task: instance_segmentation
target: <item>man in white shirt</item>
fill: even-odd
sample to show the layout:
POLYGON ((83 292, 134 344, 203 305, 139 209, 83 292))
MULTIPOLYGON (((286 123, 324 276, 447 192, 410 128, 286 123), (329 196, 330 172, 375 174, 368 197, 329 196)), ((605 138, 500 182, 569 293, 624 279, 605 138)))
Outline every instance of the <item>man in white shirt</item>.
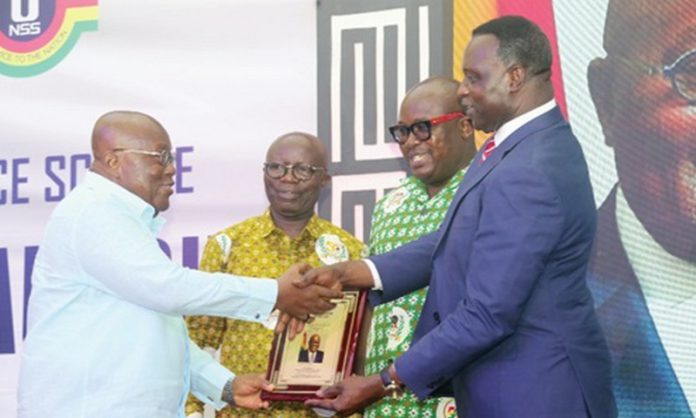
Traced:
POLYGON ((597 232, 590 267, 589 281, 612 356, 614 387, 621 416, 634 418, 665 417, 693 417, 696 412, 696 279, 696 115, 696 39, 693 35, 696 18, 692 0, 657 2, 646 0, 612 0, 609 4, 604 32, 604 46, 606 57, 593 60, 588 70, 588 83, 607 144, 613 148, 618 182, 600 208, 597 232))
POLYGON ((237 376, 221 366, 189 340, 182 315, 214 315, 261 322, 276 308, 300 318, 332 308, 330 299, 340 296, 339 292, 319 287, 303 293, 289 282, 307 266, 296 266, 278 280, 249 279, 218 273, 208 273, 184 268, 168 259, 157 244, 156 234, 164 222, 159 213, 168 209, 175 171, 169 135, 157 121, 142 113, 119 111, 106 114, 97 121, 92 136, 94 162, 83 183, 74 189, 56 208, 49 220, 34 268, 28 314, 28 331, 23 351, 18 396, 19 418, 53 418, 121 417, 162 418, 183 417, 185 400, 189 390, 202 400, 221 408, 226 402, 249 408, 267 407, 259 392, 273 388, 258 375, 237 376))

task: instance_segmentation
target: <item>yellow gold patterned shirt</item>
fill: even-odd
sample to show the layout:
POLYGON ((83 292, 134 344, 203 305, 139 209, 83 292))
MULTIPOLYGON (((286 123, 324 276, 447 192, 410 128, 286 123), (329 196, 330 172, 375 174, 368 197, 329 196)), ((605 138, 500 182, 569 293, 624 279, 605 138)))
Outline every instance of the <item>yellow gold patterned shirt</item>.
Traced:
MULTIPOLYGON (((279 277, 292 265, 304 261, 316 267, 324 264, 315 250, 315 243, 321 235, 330 234, 337 236, 346 247, 349 259, 359 259, 367 251, 361 242, 344 230, 314 215, 300 235, 293 239, 275 226, 268 210, 263 215, 251 218, 230 227, 210 237, 205 247, 200 265, 201 270, 213 272, 224 272, 253 277, 279 277)), ((257 373, 266 373, 274 331, 261 324, 219 317, 197 316, 186 318, 191 339, 201 347, 221 348, 221 363, 236 374, 257 373)), ((316 417, 314 413, 299 403, 273 403, 271 409, 264 411, 251 411, 227 407, 217 412, 216 418, 249 417, 316 417)), ((202 403, 190 396, 186 408, 186 415, 202 410, 202 403)))

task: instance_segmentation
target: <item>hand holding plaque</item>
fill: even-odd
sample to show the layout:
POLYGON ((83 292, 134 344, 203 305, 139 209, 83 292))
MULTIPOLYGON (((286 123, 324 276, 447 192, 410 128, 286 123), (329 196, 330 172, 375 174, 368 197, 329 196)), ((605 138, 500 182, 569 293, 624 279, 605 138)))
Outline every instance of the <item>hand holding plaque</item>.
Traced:
POLYGON ((364 292, 354 291, 345 291, 342 298, 333 300, 335 307, 326 313, 318 315, 309 323, 304 324, 304 328, 296 338, 290 339, 291 328, 287 328, 282 334, 277 334, 272 344, 267 375, 267 379, 277 388, 271 393, 263 393, 262 399, 285 401, 302 401, 314 397, 320 388, 333 385, 352 374, 354 357, 366 298, 364 292))

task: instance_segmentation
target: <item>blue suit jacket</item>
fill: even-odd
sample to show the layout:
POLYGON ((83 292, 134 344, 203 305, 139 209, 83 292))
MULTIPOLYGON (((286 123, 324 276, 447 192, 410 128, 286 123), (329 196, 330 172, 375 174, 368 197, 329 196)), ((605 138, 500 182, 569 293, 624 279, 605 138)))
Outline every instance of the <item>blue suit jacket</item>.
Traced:
POLYGON ((616 220, 616 190, 614 190, 599 210, 598 231, 592 254, 588 280, 595 299, 599 319, 608 341, 611 355, 615 391, 620 416, 629 418, 678 417, 694 417, 669 361, 649 311, 638 281, 620 241, 616 220))
POLYGON ((383 281, 384 291, 371 294, 372 303, 385 302, 429 284, 430 288, 410 349, 396 361, 397 372, 409 388, 422 398, 452 385, 460 417, 570 418, 575 417, 613 417, 616 413, 611 387, 609 354, 593 308, 593 303, 585 278, 596 222, 596 212, 586 164, 581 148, 558 109, 554 108, 524 125, 508 138, 481 165, 479 152, 464 178, 439 231, 384 255, 372 257, 383 281))

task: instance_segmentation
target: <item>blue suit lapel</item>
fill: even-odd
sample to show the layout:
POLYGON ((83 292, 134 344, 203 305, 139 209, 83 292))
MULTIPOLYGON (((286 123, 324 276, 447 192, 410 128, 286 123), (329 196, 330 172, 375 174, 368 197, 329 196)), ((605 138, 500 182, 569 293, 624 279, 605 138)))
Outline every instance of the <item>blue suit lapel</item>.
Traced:
POLYGON ((439 247, 445 237, 457 208, 465 196, 484 178, 493 170, 498 163, 522 141, 530 135, 559 122, 564 122, 563 118, 557 105, 551 110, 534 119, 521 127, 501 143, 486 160, 485 162, 481 162, 483 147, 477 153, 474 157, 451 203, 447 213, 441 225, 441 230, 440 239, 435 248, 439 247))

